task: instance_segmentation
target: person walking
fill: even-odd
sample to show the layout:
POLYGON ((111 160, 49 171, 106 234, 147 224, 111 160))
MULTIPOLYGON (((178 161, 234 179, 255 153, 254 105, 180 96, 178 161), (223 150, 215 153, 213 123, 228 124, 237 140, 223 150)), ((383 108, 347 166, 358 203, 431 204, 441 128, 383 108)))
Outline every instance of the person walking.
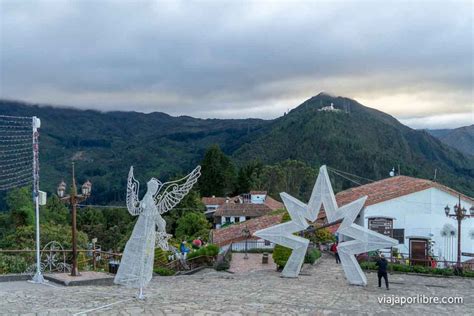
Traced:
POLYGON ((190 251, 190 250, 186 245, 186 241, 183 241, 180 245, 180 251, 184 260, 186 260, 187 255, 190 251))
POLYGON ((336 264, 339 264, 341 261, 339 256, 337 246, 338 248, 338 242, 334 243, 333 243, 331 247, 331 252, 333 252, 335 256, 336 262, 336 264))
POLYGON ((383 254, 382 253, 376 263, 376 265, 378 268, 378 286, 380 289, 381 285, 381 279, 384 278, 387 291, 388 289, 389 291, 389 284, 388 280, 387 269, 388 263, 383 254))

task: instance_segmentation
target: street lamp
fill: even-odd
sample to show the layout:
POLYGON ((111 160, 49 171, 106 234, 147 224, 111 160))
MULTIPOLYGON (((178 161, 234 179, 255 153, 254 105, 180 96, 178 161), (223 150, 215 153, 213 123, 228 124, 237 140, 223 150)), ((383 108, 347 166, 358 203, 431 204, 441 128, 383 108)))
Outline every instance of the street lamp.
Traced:
POLYGON ((251 234, 247 226, 247 224, 243 230, 242 228, 242 234, 245 238, 245 254, 244 259, 248 259, 248 239, 251 235, 251 234))
POLYGON ((458 204, 454 205, 454 214, 450 214, 450 209, 448 205, 444 208, 446 216, 449 217, 454 218, 457 220, 458 224, 458 241, 457 264, 457 268, 460 272, 462 270, 461 259, 461 222, 465 219, 472 217, 474 217, 474 206, 470 206, 470 215, 467 214, 467 209, 462 206, 461 203, 461 195, 459 195, 459 200, 458 204))
POLYGON ((75 175, 74 162, 72 164, 72 184, 70 194, 66 196, 66 184, 63 180, 58 186, 57 191, 58 196, 60 200, 70 205, 71 206, 72 220, 72 263, 71 276, 79 276, 77 261, 77 243, 76 212, 77 204, 85 200, 90 197, 92 186, 91 182, 87 180, 81 187, 81 194, 77 194, 77 188, 75 179, 75 175))

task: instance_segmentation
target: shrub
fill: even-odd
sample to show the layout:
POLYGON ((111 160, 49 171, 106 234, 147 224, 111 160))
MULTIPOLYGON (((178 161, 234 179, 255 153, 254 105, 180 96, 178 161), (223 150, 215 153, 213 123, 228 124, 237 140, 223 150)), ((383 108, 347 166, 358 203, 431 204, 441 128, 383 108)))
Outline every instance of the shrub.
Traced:
POLYGON ((292 249, 284 247, 280 245, 275 245, 275 247, 272 256, 274 261, 279 269, 283 268, 286 264, 287 261, 291 254, 292 249))
POLYGON ((197 250, 188 254, 187 258, 188 260, 201 256, 206 256, 213 257, 217 255, 219 251, 219 247, 215 245, 211 244, 209 244, 197 250))
POLYGON ((155 248, 154 261, 154 267, 161 267, 165 266, 168 262, 168 252, 163 250, 160 248, 155 248))
POLYGON ((155 268, 154 271, 155 273, 161 276, 171 276, 175 274, 175 271, 171 269, 164 267, 157 267, 159 268, 155 268))
POLYGON ((335 238, 328 228, 322 228, 324 229, 319 229, 312 233, 310 233, 306 234, 306 237, 310 239, 312 242, 317 243, 321 243, 334 242, 335 238))
POLYGON ((375 262, 374 262, 365 261, 360 263, 361 268, 367 270, 376 270, 377 268, 375 264, 375 262))
POLYGON ((429 269, 423 266, 417 265, 416 264, 413 268, 413 271, 417 273, 428 273, 430 272, 429 269))
POLYGON ((195 212, 189 212, 184 215, 177 220, 176 234, 176 238, 183 240, 188 236, 190 240, 198 237, 206 238, 208 236, 210 229, 210 225, 203 213, 195 212))
POLYGON ((463 271, 463 276, 466 277, 473 277, 474 279, 474 271, 463 271))
POLYGON ((305 263, 314 264, 316 260, 320 257, 321 257, 321 252, 317 249, 313 249, 309 251, 308 251, 306 255, 305 256, 305 263))
POLYGON ((29 264, 25 258, 19 255, 8 255, 0 254, 0 274, 19 273, 23 273, 27 269, 29 264))

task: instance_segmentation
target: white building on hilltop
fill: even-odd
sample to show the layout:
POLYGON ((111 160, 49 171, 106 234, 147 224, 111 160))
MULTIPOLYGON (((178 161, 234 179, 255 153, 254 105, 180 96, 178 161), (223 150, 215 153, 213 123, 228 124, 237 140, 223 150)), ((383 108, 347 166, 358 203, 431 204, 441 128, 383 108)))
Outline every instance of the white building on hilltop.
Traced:
POLYGON ((327 106, 323 107, 317 111, 328 111, 337 112, 341 110, 335 108, 333 103, 331 103, 330 106, 327 106))

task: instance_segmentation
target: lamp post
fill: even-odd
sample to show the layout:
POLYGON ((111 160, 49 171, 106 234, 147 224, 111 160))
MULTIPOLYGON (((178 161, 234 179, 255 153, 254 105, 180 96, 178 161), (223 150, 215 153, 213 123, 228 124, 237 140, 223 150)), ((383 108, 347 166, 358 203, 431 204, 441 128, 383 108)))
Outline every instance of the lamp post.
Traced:
POLYGON ((462 270, 461 259, 461 222, 465 219, 472 217, 474 217, 474 206, 470 206, 470 214, 467 214, 467 210, 461 205, 461 195, 459 195, 459 200, 458 204, 454 205, 454 214, 451 214, 449 205, 448 205, 444 208, 446 216, 449 217, 454 218, 457 220, 458 224, 458 241, 457 262, 457 268, 459 271, 462 270))
POLYGON ((76 213, 77 204, 85 200, 90 196, 91 192, 92 185, 90 181, 86 181, 81 187, 81 194, 77 194, 77 189, 76 185, 75 176, 74 161, 72 164, 72 182, 71 189, 69 195, 66 195, 66 184, 63 180, 58 186, 57 191, 58 196, 60 200, 70 205, 71 206, 72 228, 72 263, 71 276, 79 276, 77 261, 77 238, 76 217, 76 213))
POLYGON ((247 226, 247 224, 243 230, 242 228, 242 234, 245 238, 245 254, 244 259, 248 259, 248 249, 247 247, 248 243, 248 239, 251 235, 251 234, 247 226))

